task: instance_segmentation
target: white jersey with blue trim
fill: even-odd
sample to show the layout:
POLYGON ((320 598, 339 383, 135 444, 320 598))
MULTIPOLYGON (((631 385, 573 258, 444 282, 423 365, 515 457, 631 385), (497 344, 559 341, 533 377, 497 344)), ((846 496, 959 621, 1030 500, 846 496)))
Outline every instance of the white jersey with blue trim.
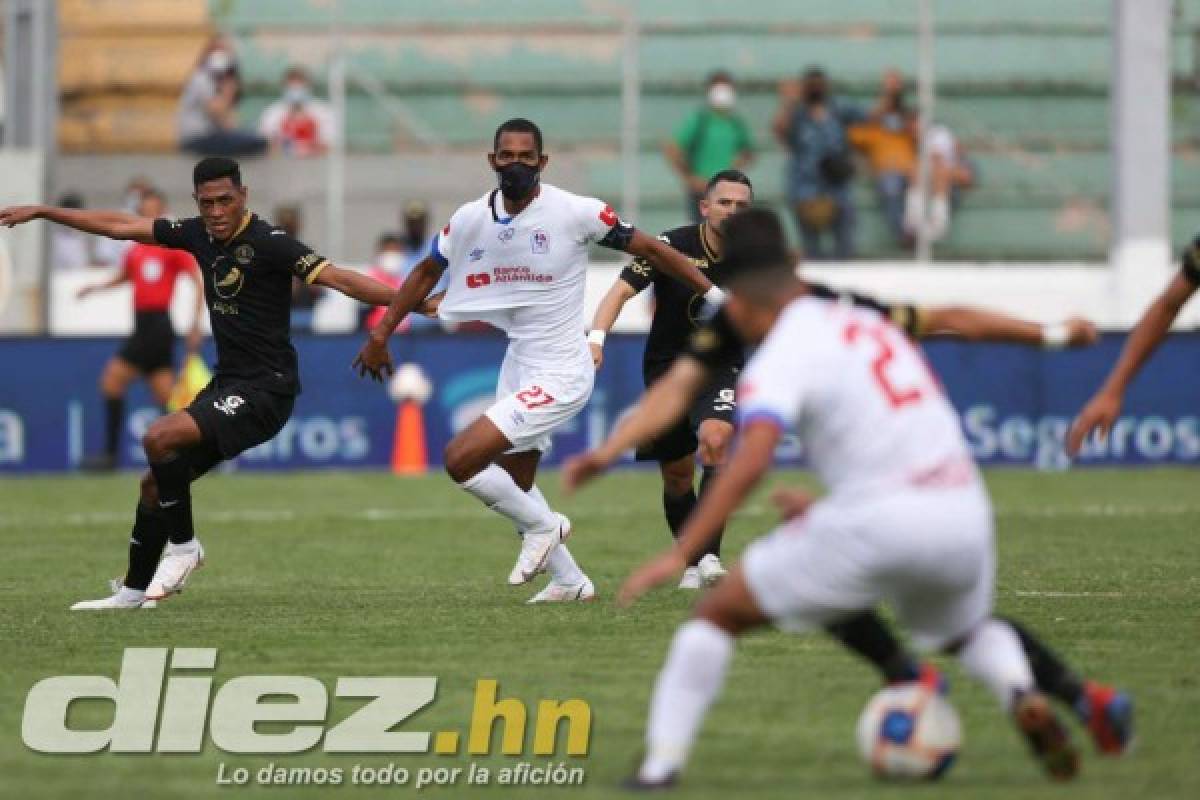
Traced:
POLYGON ((804 295, 788 304, 742 373, 737 389, 739 426, 761 419, 798 433, 807 460, 831 494, 856 494, 894 490, 901 486, 959 485, 979 479, 955 412, 915 344, 878 311, 804 295))
POLYGON ((448 321, 482 320, 504 331, 513 343, 512 355, 525 363, 561 364, 571 369, 590 357, 585 338, 584 297, 589 245, 605 240, 615 228, 628 228, 603 200, 579 196, 545 183, 531 204, 514 217, 507 217, 498 190, 459 208, 434 240, 433 253, 447 268, 447 293, 439 308, 439 316, 448 321))

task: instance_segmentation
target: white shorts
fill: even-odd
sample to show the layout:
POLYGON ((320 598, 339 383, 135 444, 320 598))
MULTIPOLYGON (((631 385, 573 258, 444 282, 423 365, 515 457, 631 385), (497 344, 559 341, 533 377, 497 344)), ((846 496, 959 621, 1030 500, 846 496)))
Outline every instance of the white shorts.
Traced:
POLYGON ((742 561, 749 590, 761 609, 781 628, 794 631, 810 630, 887 602, 918 649, 938 651, 965 634, 990 615, 993 601, 995 564, 991 507, 982 486, 950 489, 907 489, 850 503, 832 498, 816 503, 807 514, 749 545, 742 561))
POLYGON ((576 369, 564 370, 563 365, 535 366, 514 359, 510 349, 502 363, 497 386, 497 400, 485 413, 512 444, 510 452, 549 451, 554 430, 577 415, 586 405, 593 389, 595 370, 590 361, 576 365, 576 369))

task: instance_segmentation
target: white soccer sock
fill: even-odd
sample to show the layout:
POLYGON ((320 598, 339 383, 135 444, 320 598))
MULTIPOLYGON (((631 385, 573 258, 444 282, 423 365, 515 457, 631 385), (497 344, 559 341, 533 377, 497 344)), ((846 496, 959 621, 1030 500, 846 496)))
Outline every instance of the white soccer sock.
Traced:
POLYGON ((1017 693, 1031 692, 1035 685, 1031 667, 1017 635, 1010 625, 998 619, 988 619, 975 629, 957 655, 964 668, 988 687, 1006 710, 1010 708, 1017 693))
MULTIPOLYGON (((564 585, 574 586, 583 582, 586 577, 565 544, 561 544, 551 552, 547 562, 547 570, 550 574, 554 582, 564 585)), ((535 483, 527 494, 542 506, 549 512, 551 511, 544 496, 535 483)))
POLYGON ((708 708, 722 687, 727 668, 733 654, 734 640, 731 635, 707 620, 693 619, 681 626, 674 637, 667 659, 658 677, 651 702, 646 737, 647 753, 638 775, 645 781, 660 781, 682 768, 708 708))
POLYGON ((509 473, 495 464, 491 464, 476 475, 459 485, 494 511, 508 518, 522 531, 534 531, 543 532, 554 529, 558 521, 545 505, 532 498, 515 483, 509 473))

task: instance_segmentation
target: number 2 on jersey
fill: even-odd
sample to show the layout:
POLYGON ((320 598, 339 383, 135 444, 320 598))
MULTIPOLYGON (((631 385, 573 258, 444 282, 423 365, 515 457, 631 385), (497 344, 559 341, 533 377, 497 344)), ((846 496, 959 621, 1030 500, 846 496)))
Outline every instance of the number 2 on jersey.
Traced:
POLYGON ((878 354, 872 363, 872 371, 877 383, 893 409, 919 402, 924 395, 919 387, 900 388, 895 385, 887 372, 896 354, 890 339, 895 333, 884 324, 870 324, 866 325, 856 320, 849 323, 844 330, 844 339, 849 344, 854 344, 861 338, 865 336, 877 345, 878 354))
POLYGON ((528 389, 520 391, 516 395, 516 399, 521 403, 529 410, 548 405, 554 402, 554 398, 547 393, 539 386, 534 385, 528 389))

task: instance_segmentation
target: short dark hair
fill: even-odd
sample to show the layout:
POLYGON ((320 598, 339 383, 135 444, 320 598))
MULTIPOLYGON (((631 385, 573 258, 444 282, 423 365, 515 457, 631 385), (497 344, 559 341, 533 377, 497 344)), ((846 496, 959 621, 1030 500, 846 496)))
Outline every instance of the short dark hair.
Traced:
POLYGON ((234 159, 219 157, 207 157, 199 161, 195 166, 193 172, 193 183, 195 189, 204 183, 223 178, 230 178, 234 186, 241 187, 240 165, 234 159))
POLYGON ((533 135, 537 151, 540 156, 543 151, 543 137, 540 128, 530 120, 523 118, 512 118, 501 124, 496 130, 494 135, 493 146, 494 151, 498 149, 501 136, 505 132, 528 133, 533 135))
POLYGON ((752 196, 754 191, 751 181, 745 173, 736 169, 726 169, 718 172, 711 177, 706 186, 705 193, 711 192, 716 185, 721 182, 730 182, 744 185, 750 189, 752 196))
POLYGON ((723 83, 734 84, 734 79, 732 73, 725 69, 717 69, 710 73, 707 79, 707 86, 711 86, 718 83, 723 83))
POLYGON ((778 272, 791 272, 793 265, 782 223, 777 213, 769 209, 752 207, 734 214, 725 221, 722 229, 725 251, 725 259, 733 281, 739 278, 778 272))
POLYGON ((143 200, 150 198, 157 199, 159 202, 166 203, 166 198, 163 192, 155 187, 149 186, 142 190, 141 196, 143 200))

